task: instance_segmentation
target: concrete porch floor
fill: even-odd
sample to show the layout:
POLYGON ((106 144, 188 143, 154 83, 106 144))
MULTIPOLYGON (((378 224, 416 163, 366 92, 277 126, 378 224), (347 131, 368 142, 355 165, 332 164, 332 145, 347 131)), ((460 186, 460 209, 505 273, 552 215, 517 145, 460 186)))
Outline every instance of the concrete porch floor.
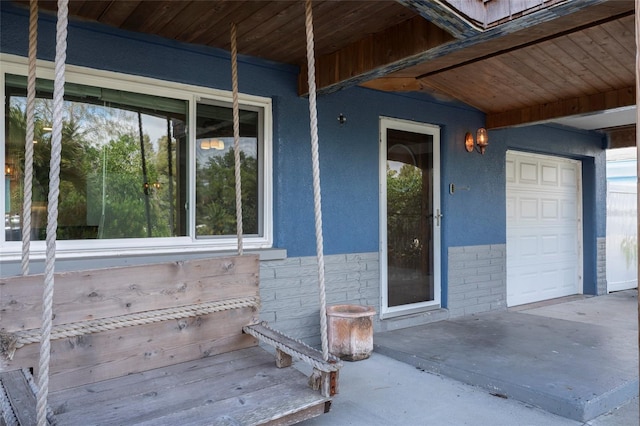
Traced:
POLYGON ((585 422, 619 407, 638 396, 638 333, 637 290, 630 290, 597 297, 574 297, 521 307, 502 312, 482 314, 375 334, 374 339, 375 351, 418 368, 485 389, 492 395, 518 400, 557 415, 578 421, 585 422))

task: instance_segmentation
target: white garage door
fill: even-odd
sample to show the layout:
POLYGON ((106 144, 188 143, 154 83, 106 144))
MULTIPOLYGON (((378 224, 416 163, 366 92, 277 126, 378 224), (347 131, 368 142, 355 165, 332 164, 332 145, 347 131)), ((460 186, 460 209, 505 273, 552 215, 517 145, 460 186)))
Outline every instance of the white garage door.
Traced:
POLYGON ((582 289, 582 238, 581 183, 581 167, 579 162, 555 157, 513 152, 508 152, 506 159, 507 235, 507 306, 513 306, 580 293, 582 289))

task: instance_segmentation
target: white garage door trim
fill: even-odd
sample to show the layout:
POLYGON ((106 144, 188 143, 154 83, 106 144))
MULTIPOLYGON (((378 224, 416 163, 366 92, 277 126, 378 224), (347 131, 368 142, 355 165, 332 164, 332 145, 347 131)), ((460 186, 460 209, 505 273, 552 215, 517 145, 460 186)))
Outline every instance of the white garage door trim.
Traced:
POLYGON ((513 306, 581 293, 583 268, 581 162, 574 160, 551 156, 511 151, 507 151, 506 159, 507 249, 507 306, 513 306))

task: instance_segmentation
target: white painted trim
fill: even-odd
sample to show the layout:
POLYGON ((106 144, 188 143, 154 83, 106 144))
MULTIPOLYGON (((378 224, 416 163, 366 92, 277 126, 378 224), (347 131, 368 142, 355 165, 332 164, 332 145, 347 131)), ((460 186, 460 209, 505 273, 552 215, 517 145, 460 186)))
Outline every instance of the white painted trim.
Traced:
POLYGON ((441 303, 441 224, 437 226, 435 214, 433 220, 434 238, 434 300, 432 301, 392 307, 388 307, 388 292, 387 235, 387 194, 386 179, 387 145, 386 134, 388 129, 394 129, 433 136, 433 206, 434 212, 441 211, 440 176, 440 126, 387 117, 380 117, 379 134, 379 197, 380 201, 379 237, 381 297, 380 317, 383 319, 407 315, 440 307, 441 303))
MULTIPOLYGON (((188 174, 189 202, 189 236, 169 238, 89 240, 69 240, 57 241, 57 256, 63 258, 80 258, 106 256, 133 256, 138 255, 232 250, 237 247, 237 239, 235 235, 205 239, 196 239, 192 208, 195 204, 195 171, 192 163, 195 159, 195 112, 197 99, 210 99, 232 104, 232 93, 227 91, 144 77, 71 65, 66 66, 66 82, 138 93, 146 93, 169 98, 184 100, 189 102, 189 157, 190 170, 188 174)), ((264 149, 263 180, 263 210, 262 214, 263 236, 244 236, 244 246, 246 250, 255 250, 271 248, 273 244, 273 194, 272 133, 273 125, 272 100, 268 98, 240 93, 239 98, 241 105, 258 107, 262 109, 264 122, 263 135, 264 149)), ((0 94, 4 100, 5 74, 27 75, 27 58, 6 54, 0 54, 0 94)), ((4 232, 0 237, 0 261, 20 260, 21 255, 21 242, 6 242, 4 232)), ((37 64, 37 78, 54 80, 54 62, 39 60, 37 64)), ((45 248, 45 241, 34 241, 31 246, 33 259, 44 258, 45 248)), ((4 213, 5 195, 4 184, 0 190, 0 208, 4 213)), ((0 157, 5 159, 5 147, 4 142, 0 144, 0 157)), ((5 119, 0 121, 0 134, 5 135, 5 119)))

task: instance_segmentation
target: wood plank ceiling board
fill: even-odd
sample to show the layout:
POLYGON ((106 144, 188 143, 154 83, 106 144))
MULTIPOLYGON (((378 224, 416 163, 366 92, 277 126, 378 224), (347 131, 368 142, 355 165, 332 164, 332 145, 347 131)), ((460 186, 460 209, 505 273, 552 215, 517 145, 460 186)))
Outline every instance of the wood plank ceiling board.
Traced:
MULTIPOLYGON (((238 24, 240 53, 291 64, 303 63, 305 55, 304 2, 285 0, 277 1, 247 0, 225 1, 185 1, 81 0, 70 0, 70 15, 87 21, 91 20, 131 31, 153 34, 180 41, 229 50, 229 29, 232 21, 238 24)), ((356 1, 315 0, 313 5, 314 15, 314 29, 316 36, 316 51, 320 55, 329 53, 370 34, 413 17, 417 14, 393 0, 356 1)), ((56 1, 39 1, 41 10, 55 11, 57 7, 56 1)), ((28 0, 15 0, 17 4, 28 5, 28 0)))
POLYGON ((609 1, 581 10, 568 16, 564 16, 513 32, 499 37, 487 38, 487 34, 476 37, 480 40, 476 43, 470 43, 462 40, 460 47, 445 54, 434 57, 429 60, 406 68, 388 75, 390 77, 414 77, 438 71, 470 61, 483 59, 485 56, 524 46, 564 33, 576 28, 590 26, 601 21, 614 21, 626 16, 633 16, 633 2, 627 1, 609 1))
MULTIPOLYGON (((202 37, 200 42, 207 45, 219 47, 225 50, 230 50, 230 33, 231 23, 235 22, 240 30, 253 25, 252 18, 256 16, 263 16, 266 12, 263 10, 269 8, 268 2, 250 1, 243 4, 241 8, 236 9, 233 14, 227 16, 225 20, 220 21, 219 28, 209 32, 206 37, 202 37)), ((241 45, 238 45, 238 51, 243 52, 241 45)))
POLYGON ((300 4, 296 2, 290 2, 284 7, 276 3, 272 3, 258 13, 242 21, 237 22, 238 44, 242 52, 247 55, 256 56, 265 55, 264 51, 260 53, 254 50, 254 46, 260 46, 260 41, 269 37, 294 17, 296 17, 295 21, 296 23, 301 15, 302 8, 300 4))
POLYGON ((107 3, 107 6, 101 15, 94 18, 86 17, 88 19, 93 19, 98 21, 101 23, 112 26, 119 27, 124 23, 129 16, 137 7, 142 5, 143 1, 130 1, 102 2, 103 3, 107 3))
POLYGON ((555 43, 559 49, 563 51, 565 60, 575 62, 581 65, 581 70, 578 76, 584 79, 589 78, 599 80, 598 89, 611 89, 622 83, 619 77, 611 73, 608 68, 608 63, 599 62, 588 49, 588 45, 581 34, 576 35, 572 35, 558 39, 555 43))
POLYGON ((580 78, 577 72, 573 69, 575 64, 565 60, 563 55, 553 44, 549 44, 544 50, 538 46, 531 46, 529 50, 530 58, 538 63, 541 69, 554 69, 555 73, 552 77, 556 79, 563 87, 570 86, 575 87, 580 86, 589 93, 597 92, 596 86, 585 80, 580 78))
POLYGON ((151 14, 147 2, 138 3, 138 5, 122 23, 120 27, 124 29, 133 30, 154 34, 160 30, 176 16, 182 14, 183 10, 189 6, 190 1, 160 1, 155 3, 151 14))
MULTIPOLYGON (((601 62, 593 64, 596 59, 588 52, 593 46, 580 46, 571 41, 560 43, 555 41, 544 43, 535 47, 529 47, 420 79, 427 86, 449 94, 486 112, 499 112, 528 105, 552 102, 562 99, 580 96, 588 88, 587 94, 605 92, 633 85, 633 75, 626 79, 619 75, 614 76, 601 64, 609 62, 606 55, 600 56, 597 60, 601 62), (537 63, 533 59, 543 53, 549 58, 565 58, 557 61, 550 60, 537 63), (472 86, 478 86, 478 82, 484 85, 485 97, 476 94, 472 86), (501 96, 486 98, 487 90, 501 96), (567 75, 571 75, 571 81, 562 78, 558 81, 557 76, 567 75), (570 72, 565 71, 564 65, 570 66, 570 72)), ((628 61, 634 61, 631 56, 628 61)))
POLYGON ((209 37, 212 33, 221 29, 221 22, 225 22, 224 27, 228 30, 228 23, 224 20, 242 6, 241 2, 217 2, 213 3, 205 2, 199 6, 194 2, 190 2, 181 13, 173 17, 173 19, 164 21, 164 25, 158 30, 156 34, 162 37, 197 44, 205 44, 201 39, 205 37, 209 37))
POLYGON ((206 8, 197 10, 195 14, 192 8, 185 10, 181 15, 165 25, 158 33, 158 35, 195 44, 205 44, 205 40, 210 37, 212 33, 224 27, 228 31, 230 19, 236 11, 242 7, 242 2, 216 2, 206 8))
MULTIPOLYGON (((83 3, 79 2, 74 2, 69 4, 69 15, 77 15, 82 7, 83 3)), ((54 6, 45 7, 45 9, 50 9, 55 10, 57 6, 53 5, 54 6)), ((42 7, 44 2, 40 1, 39 2, 39 6, 42 7)), ((48 2, 52 4, 56 2, 50 1, 48 2)))
POLYGON ((486 119, 486 127, 490 129, 495 128, 515 126, 536 122, 551 121, 558 118, 569 116, 592 114, 597 112, 619 108, 623 106, 633 105, 635 101, 635 87, 629 87, 591 95, 581 95, 577 97, 564 99, 557 102, 533 105, 523 108, 494 113, 488 113, 486 119))
MULTIPOLYGON (((357 2, 338 2, 324 1, 315 3, 313 11, 314 17, 315 52, 317 57, 331 53, 362 38, 404 21, 416 15, 397 3, 385 1, 357 2)), ((281 56, 286 55, 292 58, 285 62, 301 64, 306 62, 306 38, 304 24, 304 8, 300 4, 301 10, 300 20, 292 23, 294 27, 289 35, 284 37, 283 42, 273 46, 273 55, 281 56)))
POLYGON ((587 111, 604 105, 625 106, 615 104, 614 99, 623 100, 618 94, 634 84, 634 56, 624 44, 632 43, 628 28, 633 22, 633 16, 626 16, 615 22, 607 22, 501 54, 439 72, 434 72, 420 79, 425 86, 446 93, 487 113, 503 113, 509 110, 541 105, 539 115, 549 118, 555 113, 566 113, 566 109, 587 111), (475 81, 485 85, 482 94, 472 90, 467 81, 475 81), (505 77, 486 78, 497 73, 505 77), (573 100, 563 105, 562 100, 573 100), (497 93, 501 95, 493 96, 488 93, 497 93))
MULTIPOLYGON (((635 71, 633 61, 629 61, 630 55, 634 55, 626 48, 635 45, 635 41, 631 38, 625 40, 623 34, 616 35, 616 38, 612 37, 613 30, 607 31, 607 24, 601 26, 588 29, 584 31, 585 36, 590 38, 591 42, 595 49, 591 54, 604 58, 609 61, 608 65, 613 73, 618 75, 626 82, 635 78, 635 71), (623 45, 626 43, 627 47, 623 45)), ((633 19, 628 19, 629 23, 633 24, 633 19)))
MULTIPOLYGON (((107 8, 110 4, 103 2, 84 2, 77 13, 82 16, 86 16, 90 19, 99 19, 107 8)), ((69 10, 69 13, 72 13, 72 10, 69 10)))

